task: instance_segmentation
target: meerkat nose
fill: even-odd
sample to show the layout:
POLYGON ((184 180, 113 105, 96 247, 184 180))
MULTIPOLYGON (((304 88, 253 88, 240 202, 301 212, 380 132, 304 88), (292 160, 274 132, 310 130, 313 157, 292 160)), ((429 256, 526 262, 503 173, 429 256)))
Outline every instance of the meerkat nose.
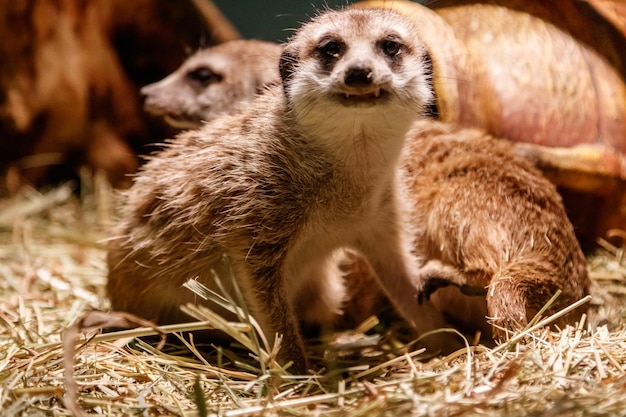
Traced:
POLYGON ((369 85, 372 83, 373 73, 371 68, 364 66, 356 65, 349 68, 346 72, 344 78, 344 84, 351 86, 356 86, 369 85))

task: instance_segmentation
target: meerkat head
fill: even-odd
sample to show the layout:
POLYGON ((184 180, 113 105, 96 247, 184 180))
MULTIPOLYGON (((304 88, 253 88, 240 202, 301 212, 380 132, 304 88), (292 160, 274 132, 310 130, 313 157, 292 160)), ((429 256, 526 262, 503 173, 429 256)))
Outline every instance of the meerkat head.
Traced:
POLYGON ((145 109, 154 115, 164 117, 166 122, 175 128, 186 129, 199 127, 203 122, 208 121, 223 113, 229 112, 250 99, 269 85, 280 83, 277 65, 282 47, 274 43, 250 40, 237 40, 200 50, 191 56, 174 72, 162 80, 141 88, 145 109))
POLYGON ((385 117, 395 114, 390 123, 409 114, 414 118, 424 114, 433 100, 432 67, 428 53, 412 22, 393 11, 378 9, 346 9, 322 14, 299 29, 284 47, 279 66, 285 94, 290 108, 300 117, 310 117, 312 123, 328 119, 329 114, 340 116, 386 112, 385 117))

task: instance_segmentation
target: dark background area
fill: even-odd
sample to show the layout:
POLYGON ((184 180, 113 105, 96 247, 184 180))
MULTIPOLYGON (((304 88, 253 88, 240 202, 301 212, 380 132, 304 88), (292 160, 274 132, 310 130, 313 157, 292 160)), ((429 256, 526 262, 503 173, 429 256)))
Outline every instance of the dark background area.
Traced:
POLYGON ((327 6, 331 8, 338 8, 355 2, 347 0, 330 0, 313 2, 309 0, 277 1, 264 2, 257 0, 214 0, 214 3, 238 29, 244 38, 251 38, 272 41, 285 41, 301 23, 316 15, 316 10, 322 10, 327 6))

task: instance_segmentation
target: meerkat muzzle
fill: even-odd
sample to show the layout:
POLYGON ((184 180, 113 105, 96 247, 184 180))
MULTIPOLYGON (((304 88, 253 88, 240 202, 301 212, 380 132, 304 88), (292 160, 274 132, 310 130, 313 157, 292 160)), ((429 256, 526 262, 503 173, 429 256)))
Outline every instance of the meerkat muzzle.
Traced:
POLYGON ((372 84, 374 75, 372 69, 366 66, 351 66, 346 72, 344 78, 344 83, 349 86, 361 86, 368 85, 372 84))

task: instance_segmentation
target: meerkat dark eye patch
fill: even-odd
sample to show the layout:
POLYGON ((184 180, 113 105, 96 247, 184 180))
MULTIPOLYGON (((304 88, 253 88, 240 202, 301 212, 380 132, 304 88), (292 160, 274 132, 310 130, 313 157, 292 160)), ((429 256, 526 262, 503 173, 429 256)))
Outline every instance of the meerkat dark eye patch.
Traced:
POLYGON ((390 35, 380 40, 377 44, 378 48, 383 52, 383 54, 390 58, 394 58, 400 55, 405 46, 400 37, 394 35, 390 35))
POLYGON ((214 72, 210 69, 206 67, 199 67, 194 70, 190 71, 186 74, 187 78, 191 80, 199 83, 204 86, 221 81, 223 76, 214 72))
POLYGON ((331 36, 327 36, 322 38, 319 42, 316 47, 316 51, 321 60, 325 63, 329 64, 335 61, 341 57, 346 49, 346 44, 341 40, 331 36))
POLYGON ((401 49, 401 44, 397 42, 390 40, 386 40, 381 43, 381 48, 385 55, 390 56, 388 57, 393 57, 399 54, 401 49))

